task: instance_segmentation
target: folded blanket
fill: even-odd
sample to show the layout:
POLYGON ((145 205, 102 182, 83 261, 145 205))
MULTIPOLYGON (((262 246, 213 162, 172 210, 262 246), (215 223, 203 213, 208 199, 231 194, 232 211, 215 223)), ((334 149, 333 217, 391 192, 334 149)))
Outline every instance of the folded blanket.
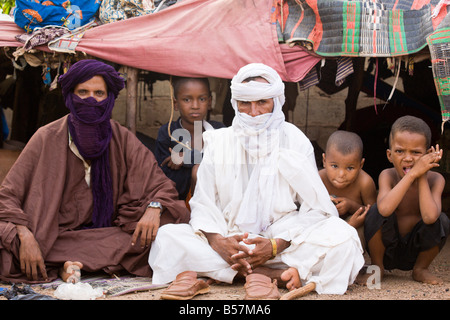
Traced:
POLYGON ((98 10, 101 2, 100 0, 90 1, 92 0, 73 0, 69 1, 65 0, 37 0, 33 1, 21 0, 16 0, 16 8, 14 14, 14 20, 17 25, 29 32, 38 27, 42 27, 50 25, 67 27, 70 30, 81 27, 83 25, 91 21, 98 10))

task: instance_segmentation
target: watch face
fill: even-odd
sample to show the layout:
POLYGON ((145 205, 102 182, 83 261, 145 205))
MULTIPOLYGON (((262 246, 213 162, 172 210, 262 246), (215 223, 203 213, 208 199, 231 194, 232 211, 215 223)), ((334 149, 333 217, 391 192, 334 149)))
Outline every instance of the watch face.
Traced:
POLYGON ((149 207, 158 208, 162 209, 162 205, 158 202, 156 202, 152 201, 148 206, 149 207))

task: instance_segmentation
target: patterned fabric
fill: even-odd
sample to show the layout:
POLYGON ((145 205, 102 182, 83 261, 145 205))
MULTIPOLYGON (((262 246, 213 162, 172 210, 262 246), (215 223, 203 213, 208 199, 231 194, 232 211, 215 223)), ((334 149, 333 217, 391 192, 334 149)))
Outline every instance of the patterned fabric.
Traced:
POLYGON ((36 28, 50 25, 67 27, 70 30, 80 27, 90 21, 96 13, 100 5, 101 0, 32 0, 16 0, 16 8, 14 12, 14 20, 17 25, 28 32, 32 32, 36 28))
POLYGON ((450 43, 450 28, 447 28, 438 30, 429 36, 427 40, 430 51, 432 66, 432 68, 435 84, 441 107, 442 121, 442 126, 446 121, 450 120, 450 43))
MULTIPOLYGON (((336 68, 335 85, 339 86, 343 84, 346 78, 354 72, 352 59, 348 57, 340 57, 336 59, 336 63, 337 67, 336 68)), ((309 73, 299 82, 299 86, 301 91, 305 90, 313 86, 318 84, 320 81, 320 71, 318 71, 322 68, 316 65, 316 67, 311 69, 309 73)))
POLYGON ((318 84, 319 82, 320 81, 318 72, 316 66, 309 71, 309 72, 299 83, 299 87, 300 91, 303 91, 309 88, 318 84))
POLYGON ((337 60, 337 67, 335 84, 338 86, 342 85, 345 80, 348 76, 354 72, 352 59, 348 57, 339 57, 337 60))
POLYGON ((48 42, 48 46, 52 51, 70 53, 75 54, 77 46, 81 40, 84 34, 88 29, 98 26, 98 22, 95 20, 86 24, 79 28, 72 30, 65 34, 48 42))
POLYGON ((25 43, 23 49, 27 51, 37 46, 45 44, 54 39, 60 37, 66 33, 69 32, 67 28, 61 27, 48 26, 41 28, 37 28, 31 33, 25 33, 16 36, 16 40, 21 41, 19 42, 25 43))
POLYGON ((409 1, 405 0, 361 0, 355 1, 331 0, 273 0, 272 23, 276 25, 279 42, 298 43, 305 46, 321 56, 359 56, 382 57, 405 55, 419 51, 427 45, 426 37, 438 27, 449 25, 445 18, 447 14, 447 5, 441 3, 440 7, 436 7, 440 0, 409 1))
POLYGON ((99 17, 102 23, 109 23, 134 17, 145 15, 151 13, 155 8, 153 0, 103 0, 99 12, 99 17))

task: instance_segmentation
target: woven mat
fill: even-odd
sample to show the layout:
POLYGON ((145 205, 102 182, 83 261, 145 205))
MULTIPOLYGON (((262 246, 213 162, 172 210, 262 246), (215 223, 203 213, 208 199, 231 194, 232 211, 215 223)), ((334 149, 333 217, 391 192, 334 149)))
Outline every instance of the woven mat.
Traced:
POLYGON ((436 31, 427 38, 427 40, 430 51, 433 75, 441 107, 442 121, 442 126, 446 121, 450 120, 450 28, 445 28, 436 31))
MULTIPOLYGON (((92 275, 82 276, 81 282, 90 284, 94 288, 102 288, 106 296, 118 296, 130 293, 160 289, 168 286, 166 285, 156 285, 152 284, 152 278, 131 276, 122 276, 119 278, 112 278, 108 275, 102 275, 92 275)), ((44 289, 55 289, 65 282, 59 279, 49 283, 36 285, 44 289)))

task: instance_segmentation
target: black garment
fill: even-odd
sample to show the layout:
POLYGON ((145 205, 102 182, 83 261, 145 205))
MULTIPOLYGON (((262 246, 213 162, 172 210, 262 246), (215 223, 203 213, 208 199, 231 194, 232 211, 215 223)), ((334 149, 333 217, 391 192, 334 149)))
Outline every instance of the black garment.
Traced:
POLYGON ((419 253, 437 246, 442 249, 449 234, 450 221, 446 214, 442 213, 435 223, 427 225, 421 220, 416 224, 410 232, 403 237, 399 235, 397 220, 395 212, 388 217, 382 216, 379 212, 375 203, 369 210, 365 219, 364 230, 364 234, 366 241, 366 249, 369 241, 381 227, 382 233, 382 240, 386 249, 383 260, 383 265, 386 270, 398 269, 403 270, 412 270, 419 253))
MULTIPOLYGON (((194 150, 191 152, 184 152, 184 162, 182 167, 178 170, 172 170, 165 165, 161 167, 166 176, 175 182, 177 191, 178 191, 180 200, 185 200, 190 190, 191 176, 191 170, 194 165, 199 163, 198 159, 202 158, 201 152, 194 150)), ((156 141, 154 153, 156 159, 159 165, 168 157, 170 156, 169 148, 174 149, 178 143, 169 136, 168 131, 168 123, 160 127, 156 141)), ((190 143, 190 137, 185 141, 181 138, 183 137, 174 135, 174 131, 178 129, 182 129, 180 118, 176 121, 172 121, 170 129, 174 138, 177 139, 184 144, 190 143)), ((225 127, 223 123, 215 121, 207 121, 214 129, 225 127)), ((190 134, 185 129, 185 136, 190 134)))

